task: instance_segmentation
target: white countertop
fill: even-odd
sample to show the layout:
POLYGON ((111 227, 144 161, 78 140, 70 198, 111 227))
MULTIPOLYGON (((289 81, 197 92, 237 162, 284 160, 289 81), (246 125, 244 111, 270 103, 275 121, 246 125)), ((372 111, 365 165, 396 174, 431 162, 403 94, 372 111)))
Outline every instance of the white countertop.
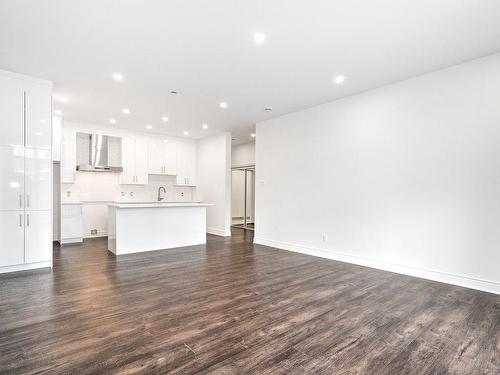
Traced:
POLYGON ((181 207, 204 207, 213 206, 213 204, 204 203, 198 202, 112 202, 107 204, 110 206, 120 208, 160 208, 181 207))

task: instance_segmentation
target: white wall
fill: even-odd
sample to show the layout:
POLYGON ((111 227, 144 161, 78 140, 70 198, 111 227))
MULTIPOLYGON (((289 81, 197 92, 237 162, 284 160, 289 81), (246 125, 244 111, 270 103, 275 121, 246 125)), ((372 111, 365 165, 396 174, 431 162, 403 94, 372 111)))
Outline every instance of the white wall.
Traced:
POLYGON ((287 249, 480 289, 500 293, 500 54, 491 56, 299 112, 257 124, 256 159, 257 172, 256 197, 256 242, 287 249))
POLYGON ((225 132, 198 140, 197 151, 197 162, 198 168, 197 187, 196 194, 199 200, 215 205, 207 208, 207 232, 218 235, 226 236, 230 236, 231 212, 231 134, 225 132))
POLYGON ((249 142, 241 145, 233 146, 232 149, 231 163, 232 167, 250 166, 255 164, 255 142, 249 142))

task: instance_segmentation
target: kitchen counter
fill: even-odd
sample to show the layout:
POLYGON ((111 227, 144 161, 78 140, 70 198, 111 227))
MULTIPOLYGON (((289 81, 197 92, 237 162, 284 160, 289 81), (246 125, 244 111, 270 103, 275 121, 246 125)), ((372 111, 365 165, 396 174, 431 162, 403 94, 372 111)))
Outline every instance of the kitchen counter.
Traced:
POLYGON ((206 244, 206 209, 213 204, 194 202, 113 202, 108 204, 108 250, 117 255, 187 246, 206 244))

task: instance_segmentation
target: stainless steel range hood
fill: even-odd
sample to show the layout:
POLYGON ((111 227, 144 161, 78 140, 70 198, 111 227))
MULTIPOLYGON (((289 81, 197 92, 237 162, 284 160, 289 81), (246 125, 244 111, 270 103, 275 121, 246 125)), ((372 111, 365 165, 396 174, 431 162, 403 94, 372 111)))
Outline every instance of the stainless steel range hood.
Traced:
POLYGON ((123 170, 121 160, 121 138, 99 134, 93 134, 77 132, 76 137, 76 152, 77 170, 81 171, 102 172, 120 172, 123 170))

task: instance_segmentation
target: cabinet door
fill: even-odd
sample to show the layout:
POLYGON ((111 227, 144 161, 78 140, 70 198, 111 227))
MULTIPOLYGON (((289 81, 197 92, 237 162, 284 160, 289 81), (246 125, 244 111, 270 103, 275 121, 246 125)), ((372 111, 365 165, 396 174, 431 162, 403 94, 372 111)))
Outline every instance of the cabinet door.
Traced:
POLYGON ((150 139, 148 145, 148 174, 163 174, 163 165, 164 167, 163 158, 163 148, 162 141, 157 139, 150 139))
POLYGON ((75 130, 64 126, 62 128, 61 157, 61 183, 75 183, 76 167, 76 134, 75 130))
POLYGON ((176 163, 176 185, 187 185, 187 176, 186 172, 187 168, 187 153, 186 149, 187 147, 186 142, 177 142, 176 163))
POLYGON ((0 145, 23 146, 24 144, 24 92, 22 88, 18 87, 7 79, 0 78, 0 145))
POLYGON ((122 142, 122 164, 123 170, 120 176, 120 184, 135 184, 135 136, 129 136, 127 137, 123 137, 122 142))
POLYGON ((18 147, 0 146, 0 210, 15 210, 24 209, 24 147, 18 147))
POLYGON ((186 164, 185 171, 187 179, 187 185, 192 186, 196 186, 196 182, 197 166, 196 144, 194 143, 188 143, 186 147, 186 155, 185 153, 186 160, 185 164, 186 164))
POLYGON ((164 170, 165 174, 170 175, 177 175, 177 142, 169 140, 165 140, 164 145, 164 163, 165 167, 164 170))
POLYGON ((61 239, 63 242, 67 239, 79 239, 83 237, 82 209, 82 205, 62 204, 61 207, 61 239))
POLYGON ((22 264, 24 263, 24 215, 23 211, 0 211, 0 267, 22 264))
POLYGON ((25 263, 31 263, 47 261, 51 261, 52 245, 52 234, 51 211, 47 210, 48 211, 26 211, 25 226, 25 263))
POLYGON ((52 115, 51 104, 51 88, 40 87, 42 88, 31 88, 26 90, 25 95, 25 129, 26 135, 25 137, 26 147, 51 149, 52 136, 51 131, 51 119, 52 115))
POLYGON ((135 137, 135 171, 136 179, 135 183, 143 185, 148 183, 148 143, 146 137, 135 137))
POLYGON ((25 148, 25 206, 26 210, 50 210, 52 207, 51 197, 52 191, 52 176, 51 171, 52 165, 51 154, 50 150, 35 149, 31 148, 25 148))

